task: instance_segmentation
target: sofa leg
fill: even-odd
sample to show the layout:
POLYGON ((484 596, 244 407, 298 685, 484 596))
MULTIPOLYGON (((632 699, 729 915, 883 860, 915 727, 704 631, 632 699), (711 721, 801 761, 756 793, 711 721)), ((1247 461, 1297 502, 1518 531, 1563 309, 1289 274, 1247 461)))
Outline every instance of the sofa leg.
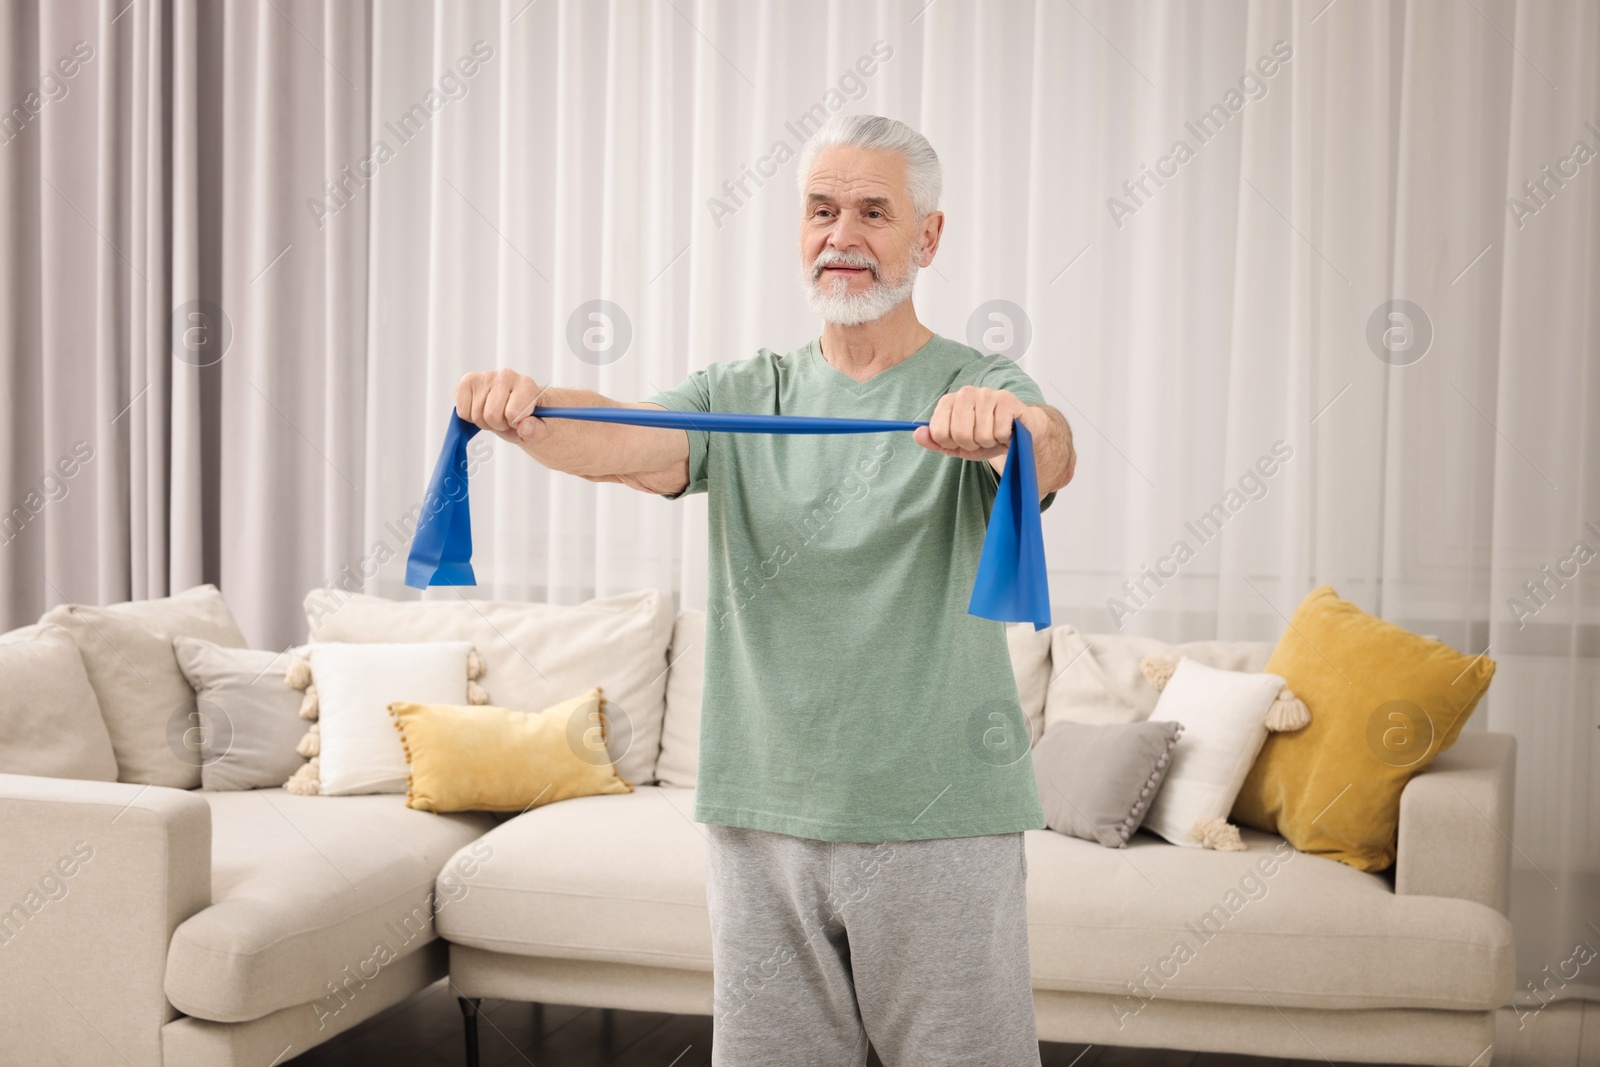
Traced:
POLYGON ((458 997, 458 1002, 464 1018, 464 1031, 467 1067, 480 1067, 477 1021, 481 998, 472 998, 458 997))
POLYGON ((602 1054, 605 1060, 609 1062, 615 1055, 615 1010, 610 1008, 602 1008, 602 1054))

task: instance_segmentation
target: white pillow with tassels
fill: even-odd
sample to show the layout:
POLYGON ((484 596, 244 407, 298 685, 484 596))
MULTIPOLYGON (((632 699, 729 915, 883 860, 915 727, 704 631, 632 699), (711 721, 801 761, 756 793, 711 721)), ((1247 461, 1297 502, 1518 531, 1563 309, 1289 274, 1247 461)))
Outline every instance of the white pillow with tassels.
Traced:
POLYGON ((1209 667, 1186 657, 1173 662, 1157 657, 1147 657, 1140 668, 1161 693, 1149 720, 1181 722, 1183 731, 1173 748, 1169 771, 1142 825, 1177 845, 1232 851, 1245 850, 1238 829, 1227 822, 1232 806, 1269 733, 1269 717, 1279 728, 1296 729, 1310 721, 1303 706, 1286 687, 1285 680, 1276 674, 1230 671, 1209 667))
POLYGON ((405 792, 409 769, 402 741, 387 708, 394 701, 447 705, 488 704, 488 695, 477 682, 484 672, 483 660, 467 641, 427 643, 369 644, 317 643, 308 646, 306 658, 295 660, 286 677, 289 686, 306 691, 299 713, 312 724, 296 750, 310 761, 285 783, 286 791, 299 794, 344 795, 405 792))

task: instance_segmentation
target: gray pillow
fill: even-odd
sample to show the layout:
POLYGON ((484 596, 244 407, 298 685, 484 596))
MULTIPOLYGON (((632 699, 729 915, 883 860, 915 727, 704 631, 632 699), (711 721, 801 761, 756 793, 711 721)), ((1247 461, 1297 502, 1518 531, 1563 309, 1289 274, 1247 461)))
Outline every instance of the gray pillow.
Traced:
POLYGON ((174 657, 195 693, 196 712, 183 746, 186 758, 198 766, 203 790, 231 791, 280 786, 306 763, 295 749, 310 725, 298 715, 303 694, 289 687, 284 678, 292 658, 282 653, 226 647, 200 639, 180 636, 173 640, 174 657))
POLYGON ((69 633, 54 626, 35 626, 0 636, 0 773, 116 782, 118 769, 107 729, 76 645, 69 633))
POLYGON ((1058 832, 1116 848, 1124 847, 1141 823, 1171 764, 1171 751, 1182 729, 1181 723, 1166 721, 1107 724, 1093 724, 1059 721, 1048 726, 1032 753, 1036 778, 1048 827, 1058 832))

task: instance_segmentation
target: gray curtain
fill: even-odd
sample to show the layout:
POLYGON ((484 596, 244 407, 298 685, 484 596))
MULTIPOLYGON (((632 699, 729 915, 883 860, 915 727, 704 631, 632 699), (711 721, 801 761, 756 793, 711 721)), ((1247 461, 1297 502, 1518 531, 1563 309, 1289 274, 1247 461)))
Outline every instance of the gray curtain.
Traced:
POLYGON ((33 0, 0 8, 0 317, 5 323, 0 391, 7 440, 0 468, 0 603, 6 626, 25 625, 59 601, 108 602, 167 594, 207 580, 227 587, 246 634, 260 643, 286 644, 298 629, 296 598, 279 593, 321 585, 335 560, 349 559, 359 537, 366 310, 366 207, 355 203, 330 225, 313 210, 367 143, 370 8, 367 4, 248 0, 224 4, 186 0, 33 0))

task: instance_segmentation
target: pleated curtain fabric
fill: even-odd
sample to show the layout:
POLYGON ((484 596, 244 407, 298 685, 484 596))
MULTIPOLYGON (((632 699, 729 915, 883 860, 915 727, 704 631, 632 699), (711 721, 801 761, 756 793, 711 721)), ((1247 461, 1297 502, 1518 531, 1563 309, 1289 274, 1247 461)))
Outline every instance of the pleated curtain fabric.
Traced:
MULTIPOLYGON (((1600 948, 1600 755, 1593 723, 1600 684, 1600 612, 1590 558, 1600 540, 1600 346, 1593 311, 1600 224, 1600 6, 1576 0, 1361 3, 910 0, 853 4, 508 0, 374 5, 323 0, 71 2, 6 5, 2 108, 12 108, 82 39, 95 51, 25 122, 0 118, 0 304, 7 447, 0 465, 0 601, 15 626, 62 600, 108 601, 217 580, 254 643, 277 648, 305 637, 298 600, 318 585, 403 597, 406 546, 460 374, 497 366, 637 400, 710 362, 799 347, 818 332, 799 290, 794 156, 814 122, 840 110, 891 114, 921 129, 944 159, 946 228, 938 258, 917 280, 918 313, 936 332, 1016 357, 1076 427, 1079 474, 1043 521, 1055 618, 1089 631, 1274 640, 1303 594, 1325 581, 1366 609, 1501 665, 1473 724, 1519 736, 1515 915, 1522 1001, 1583 942, 1600 948), (175 310, 196 300, 221 308, 233 334, 220 363, 174 354, 175 310), (79 440, 94 453, 59 477, 79 440)), ((550 473, 494 440, 472 462, 476 595, 566 602, 646 586, 705 603, 705 500, 665 501, 550 473)), ((1564 979, 1556 994, 1600 996, 1593 963, 1564 979)))
POLYGON ((336 569, 360 537, 367 301, 365 211, 351 210, 336 231, 322 226, 308 206, 368 144, 370 12, 360 3, 69 0, 4 5, 4 119, 0 126, 0 241, 4 242, 2 391, 8 440, 0 471, 7 522, 0 534, 0 596, 9 622, 20 626, 59 601, 98 603, 163 595, 208 580, 222 583, 247 633, 280 647, 301 623, 296 594, 336 569))

